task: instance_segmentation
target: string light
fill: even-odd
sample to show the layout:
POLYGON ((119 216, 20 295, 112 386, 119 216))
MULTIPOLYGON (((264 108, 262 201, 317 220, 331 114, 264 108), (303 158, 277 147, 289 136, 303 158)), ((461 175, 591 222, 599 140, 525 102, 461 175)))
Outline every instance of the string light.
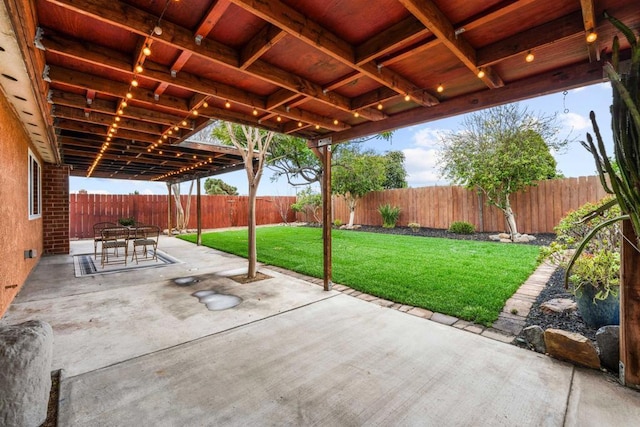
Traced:
POLYGON ((151 50, 149 46, 147 45, 145 45, 142 50, 143 55, 148 56, 152 55, 151 54, 151 50))
POLYGON ((298 123, 298 127, 302 127, 303 125, 303 123, 299 121, 298 123))
POLYGON ((199 112, 198 114, 198 110, 193 110, 192 112, 193 116, 198 116, 199 112))
POLYGON ((205 108, 208 108, 209 105, 207 101, 204 101, 202 105, 204 109, 205 108))
POLYGON ((438 88, 437 86, 437 91, 438 93, 442 93, 444 90, 444 88, 442 84, 439 84, 438 88))
POLYGON ((258 115, 258 110, 254 108, 252 112, 253 115, 256 116, 258 115))
POLYGON ((231 106, 231 103, 227 100, 225 103, 225 107, 228 108, 232 107, 231 106))
POLYGON ((187 126, 187 124, 188 124, 186 120, 183 120, 181 124, 183 125, 181 126, 187 126))
POLYGON ((144 70, 142 65, 141 64, 137 64, 139 65, 136 65, 135 70, 138 73, 142 73, 143 71, 144 70))
POLYGON ((590 30, 587 35, 586 38, 587 43, 591 44, 592 43, 596 41, 598 36, 596 32, 594 30, 590 30))
POLYGON ((338 125, 339 123, 340 122, 336 119, 334 119, 333 123, 334 125, 338 125))
POLYGON ((175 126, 174 127, 174 131, 177 131, 175 132, 179 131, 179 127, 177 125, 175 126))
POLYGON ((408 102, 409 100, 410 102, 411 98, 409 94, 407 94, 404 96, 404 100, 408 102))
POLYGON ((120 122, 121 120, 121 118, 117 116, 116 115, 115 120, 116 122, 120 122))
MULTIPOLYGON (((132 99, 133 97, 132 93, 130 92, 129 91, 126 95, 127 100, 128 99, 132 99)), ((123 101, 125 104, 127 103, 123 101)))
POLYGON ((132 78, 131 85, 131 86, 136 87, 138 87, 139 84, 137 80, 134 78, 133 80, 132 78))
POLYGON ((360 116, 359 112, 357 111, 355 112, 354 113, 354 117, 357 118, 360 116))
POLYGON ((534 61, 535 57, 531 50, 526 54, 525 61, 529 63, 534 61))
POLYGON ((477 76, 478 78, 482 78, 486 75, 484 70, 480 68, 478 71, 477 76))
POLYGON ((317 123, 315 126, 316 131, 317 130, 321 129, 320 128, 320 127, 317 123))
POLYGON ((382 110, 383 108, 383 107, 382 103, 378 103, 377 108, 378 110, 382 110))
POLYGON ((282 119, 280 115, 279 114, 276 118, 277 121, 280 122, 282 121, 282 119))

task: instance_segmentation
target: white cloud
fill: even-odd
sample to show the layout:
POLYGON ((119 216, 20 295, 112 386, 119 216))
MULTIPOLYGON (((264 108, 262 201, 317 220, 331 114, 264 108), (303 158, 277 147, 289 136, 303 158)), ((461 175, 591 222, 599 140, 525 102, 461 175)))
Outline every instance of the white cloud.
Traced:
POLYGON ((591 128, 591 124, 588 118, 584 116, 571 112, 567 112, 569 113, 564 113, 560 115, 560 119, 565 125, 567 127, 572 130, 581 130, 591 128))
POLYGON ((88 190, 88 193, 91 194, 100 194, 105 195, 112 194, 110 191, 106 190, 88 190))
POLYGON ((409 148, 402 150, 405 156, 405 168, 407 172, 407 181, 411 187, 419 187, 443 182, 440 178, 437 168, 437 158, 439 150, 432 148, 424 148, 419 147, 415 148, 409 148))
POLYGON ((438 129, 433 129, 426 127, 428 128, 423 128, 414 133, 413 137, 414 145, 421 147, 436 147, 440 145, 440 138, 446 131, 438 129))

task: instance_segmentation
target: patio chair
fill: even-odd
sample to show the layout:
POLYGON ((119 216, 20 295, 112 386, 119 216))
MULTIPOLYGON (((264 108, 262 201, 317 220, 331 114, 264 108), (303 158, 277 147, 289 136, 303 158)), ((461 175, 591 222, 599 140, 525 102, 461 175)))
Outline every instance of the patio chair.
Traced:
POLYGON ((94 259, 97 259, 97 249, 98 243, 103 243, 102 232, 103 229, 108 228, 117 227, 117 224, 110 222, 101 222, 93 225, 94 243, 94 259))
POLYGON ((121 247, 124 251, 124 264, 127 264, 129 238, 130 234, 130 230, 125 227, 112 227, 102 229, 102 257, 101 264, 103 268, 106 263, 109 263, 109 251, 112 250, 115 257, 119 257, 119 250, 121 247))
POLYGON ((157 248, 160 232, 160 226, 147 225, 136 228, 134 234, 136 236, 133 241, 133 247, 132 262, 135 258, 136 264, 138 263, 138 252, 137 248, 142 247, 142 254, 147 260, 149 248, 153 250, 153 255, 150 259, 157 261, 157 248))

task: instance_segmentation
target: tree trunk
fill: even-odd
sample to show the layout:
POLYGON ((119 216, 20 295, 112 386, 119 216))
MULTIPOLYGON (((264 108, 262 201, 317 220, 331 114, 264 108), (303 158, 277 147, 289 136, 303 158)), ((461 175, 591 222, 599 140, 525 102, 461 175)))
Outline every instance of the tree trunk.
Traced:
POLYGON ((515 217, 510 204, 509 195, 507 195, 505 199, 505 206, 503 211, 509 230, 511 236, 511 240, 514 240, 516 234, 518 233, 517 228, 515 217))
POLYGON ((255 278, 257 273, 257 253, 256 230, 256 207, 257 185, 249 185, 248 214, 248 271, 247 278, 255 278))
POLYGON ((355 210, 357 202, 357 199, 354 198, 349 195, 347 199, 348 204, 350 212, 349 218, 349 222, 347 226, 348 228, 352 228, 353 226, 355 215, 355 210))

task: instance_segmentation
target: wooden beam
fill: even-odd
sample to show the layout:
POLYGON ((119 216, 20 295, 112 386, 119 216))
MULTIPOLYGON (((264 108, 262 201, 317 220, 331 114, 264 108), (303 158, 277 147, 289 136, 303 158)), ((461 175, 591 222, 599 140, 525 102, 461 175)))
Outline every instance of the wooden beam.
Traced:
POLYGON ((396 50, 399 46, 411 44, 417 39, 431 33, 415 16, 410 16, 387 29, 377 34, 355 48, 355 61, 358 66, 374 60, 392 51, 396 50))
POLYGON ((390 70, 381 73, 374 63, 360 65, 356 64, 355 51, 353 47, 345 41, 307 17, 294 8, 278 0, 272 0, 268 2, 258 2, 250 0, 230 0, 236 5, 285 30, 291 35, 316 48, 335 59, 362 72, 379 83, 396 90, 402 94, 410 94, 416 103, 427 106, 433 105, 439 101, 434 97, 424 95, 419 88, 402 76, 390 70))
POLYGON ((629 220, 624 220, 622 227, 623 238, 621 256, 620 316, 620 361, 621 365, 620 378, 622 384, 631 387, 640 388, 640 254, 634 246, 639 241, 629 220))
POLYGON ((477 65, 480 67, 486 67, 501 61, 512 56, 526 53, 528 51, 561 41, 583 33, 580 12, 575 12, 539 26, 524 31, 477 50, 477 65))
POLYGON ((272 47, 286 36, 286 32, 270 24, 268 24, 260 30, 243 48, 240 53, 240 69, 244 70, 272 47))
MULTIPOLYGON (((427 27, 431 30, 442 43, 468 68, 475 74, 479 72, 477 64, 475 50, 466 40, 462 34, 457 35, 453 26, 449 20, 431 0, 398 0, 427 27)), ((484 69, 485 75, 481 78, 489 88, 497 88, 503 86, 504 84, 498 75, 492 69, 484 69)))
POLYGON ((323 219, 323 287, 325 291, 330 291, 333 285, 332 280, 332 220, 331 197, 332 193, 331 188, 331 172, 332 154, 331 150, 332 146, 330 144, 325 146, 319 151, 322 151, 322 162, 323 166, 322 183, 323 219))
MULTIPOLYGON (((436 106, 428 108, 416 108, 393 116, 382 122, 370 122, 355 126, 348 130, 331 134, 334 144, 403 127, 440 119, 512 102, 518 101, 574 88, 605 81, 601 63, 584 63, 554 70, 529 78, 520 80, 498 89, 486 90, 450 99, 436 106)), ((314 143, 318 140, 314 139, 314 143)))
MULTIPOLYGON (((594 3, 594 0, 580 0, 582 14, 583 18, 583 22, 585 34, 585 42, 588 34, 596 31, 597 25, 594 3)), ((600 61, 598 45, 600 44, 596 41, 592 42, 591 43, 587 42, 587 46, 589 54, 590 61, 600 61)))

